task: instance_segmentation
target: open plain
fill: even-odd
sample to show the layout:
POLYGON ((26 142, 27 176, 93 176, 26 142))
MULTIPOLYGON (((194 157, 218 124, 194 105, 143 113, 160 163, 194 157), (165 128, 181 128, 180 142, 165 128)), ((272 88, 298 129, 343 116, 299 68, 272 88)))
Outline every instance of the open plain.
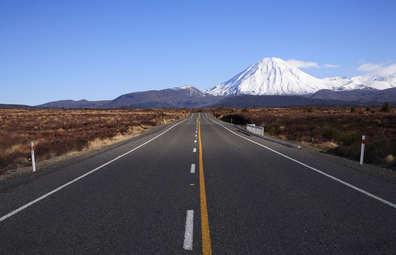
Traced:
POLYGON ((107 110, 93 109, 80 109, 76 110, 72 109, 64 110, 51 109, 45 110, 22 110, 0 109, 0 175, 4 174, 9 170, 29 166, 30 150, 30 142, 34 143, 36 162, 44 161, 58 156, 89 149, 96 148, 124 139, 130 138, 139 134, 152 127, 177 120, 183 117, 185 112, 181 109, 111 109, 107 110))

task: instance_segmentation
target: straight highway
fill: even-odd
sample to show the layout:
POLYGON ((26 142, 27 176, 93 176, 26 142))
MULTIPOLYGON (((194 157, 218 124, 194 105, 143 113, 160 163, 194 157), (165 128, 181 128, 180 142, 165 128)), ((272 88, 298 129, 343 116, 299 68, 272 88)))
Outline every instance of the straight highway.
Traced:
POLYGON ((0 254, 300 254, 394 254, 396 250, 396 185, 356 170, 354 164, 342 164, 338 161, 320 154, 288 147, 265 140, 242 131, 229 124, 211 118, 209 114, 195 113, 185 119, 167 125, 156 131, 99 153, 12 179, 0 183, 0 254))

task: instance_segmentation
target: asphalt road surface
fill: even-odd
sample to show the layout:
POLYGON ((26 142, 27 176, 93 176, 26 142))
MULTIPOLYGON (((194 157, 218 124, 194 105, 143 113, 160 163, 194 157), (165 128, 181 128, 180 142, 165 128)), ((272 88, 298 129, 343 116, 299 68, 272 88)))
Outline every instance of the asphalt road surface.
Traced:
POLYGON ((229 124, 211 118, 206 114, 194 113, 184 120, 172 123, 153 133, 96 154, 15 178, 0 182, 0 254, 351 254, 396 254, 396 185, 356 170, 357 165, 341 163, 327 156, 270 142, 242 131, 229 124))

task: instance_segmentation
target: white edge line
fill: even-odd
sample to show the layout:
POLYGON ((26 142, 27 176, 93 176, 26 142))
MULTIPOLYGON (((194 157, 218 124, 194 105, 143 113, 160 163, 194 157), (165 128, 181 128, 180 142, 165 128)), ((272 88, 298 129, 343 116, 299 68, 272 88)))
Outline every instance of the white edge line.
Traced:
POLYGON ((381 198, 373 194, 366 191, 335 177, 315 168, 301 162, 283 154, 268 147, 257 142, 253 141, 234 132, 221 124, 214 121, 210 119, 210 120, 216 124, 221 126, 230 132, 242 138, 273 152, 290 160, 295 162, 325 176, 334 180, 351 188, 357 191, 377 200, 394 208, 396 208, 396 204, 381 198))
POLYGON ((192 250, 193 248, 193 225, 194 211, 192 210, 187 210, 186 224, 185 228, 184 243, 183 248, 186 250, 192 250))
POLYGON ((170 130, 171 129, 176 126, 187 120, 187 119, 184 120, 172 126, 168 129, 166 130, 162 133, 149 140, 135 148, 123 154, 92 170, 61 186, 36 199, 3 216, 0 218, 0 222, 12 216, 21 211, 38 202, 53 194, 62 189, 83 178, 93 173, 107 165, 115 161, 136 150, 154 140, 170 130))

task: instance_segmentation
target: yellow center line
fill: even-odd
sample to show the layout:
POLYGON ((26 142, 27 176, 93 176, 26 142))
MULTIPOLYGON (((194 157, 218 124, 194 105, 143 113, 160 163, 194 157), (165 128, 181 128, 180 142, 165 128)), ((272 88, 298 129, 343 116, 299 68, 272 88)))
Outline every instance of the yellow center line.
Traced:
POLYGON ((198 124, 199 144, 199 166, 200 188, 200 192, 201 214, 201 218, 202 240, 202 250, 204 255, 211 255, 212 253, 210 236, 209 225, 206 196, 205 183, 204 178, 203 163, 202 146, 200 128, 200 123, 199 119, 200 117, 200 113, 197 120, 198 124))

